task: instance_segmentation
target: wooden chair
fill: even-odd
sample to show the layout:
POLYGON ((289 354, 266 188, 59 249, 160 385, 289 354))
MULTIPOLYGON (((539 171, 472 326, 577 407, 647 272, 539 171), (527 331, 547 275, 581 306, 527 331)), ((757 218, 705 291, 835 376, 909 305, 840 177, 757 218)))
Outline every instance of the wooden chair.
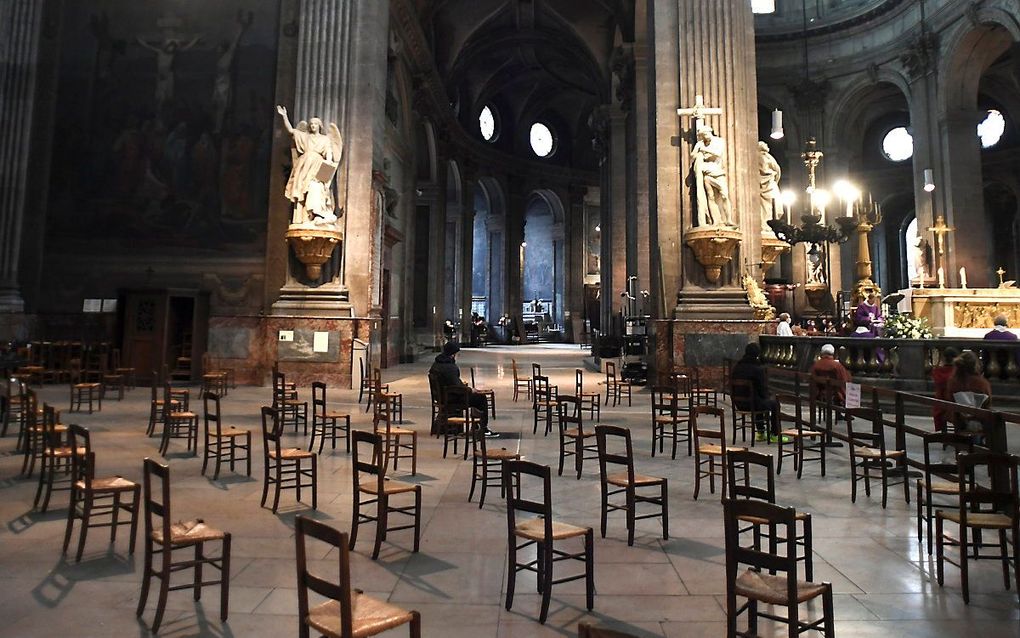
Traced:
POLYGON ((777 440, 778 458, 776 473, 781 473, 783 458, 792 457, 798 480, 801 477, 805 461, 816 461, 820 463, 821 476, 825 476, 825 457, 826 447, 822 438, 824 433, 806 426, 804 418, 801 399, 796 395, 778 392, 775 397, 777 404, 780 434, 777 440), (793 414, 783 410, 784 406, 793 407, 793 414), (791 445, 791 450, 787 452, 785 447, 788 441, 791 445))
POLYGON ((575 370, 575 383, 574 394, 580 402, 580 410, 589 410, 589 417, 592 421, 596 422, 601 419, 601 392, 588 392, 584 391, 583 376, 583 370, 579 368, 575 370))
MULTIPOLYGON (((857 484, 862 479, 865 483, 866 496, 871 496, 870 480, 872 470, 878 470, 882 484, 882 508, 886 507, 891 470, 896 462, 905 457, 905 450, 887 450, 881 413, 874 409, 858 408, 847 411, 847 426, 849 455, 852 479, 852 502, 856 502, 857 484), (857 420, 870 424, 870 431, 862 431, 860 427, 853 424, 857 420)), ((905 474, 902 479, 905 500, 909 505, 909 484, 905 474)))
POLYGON ((362 357, 358 359, 359 364, 360 376, 359 392, 358 403, 360 404, 364 398, 366 390, 369 392, 369 401, 371 401, 373 388, 373 379, 371 375, 366 372, 365 365, 365 361, 362 357))
POLYGON ((972 452, 958 455, 958 506, 952 509, 938 509, 935 514, 937 577, 940 588, 944 583, 944 561, 960 567, 963 601, 969 605, 968 560, 996 559, 1001 561, 1005 589, 1010 589, 1010 561, 1020 591, 1020 492, 1018 488, 1018 468, 1020 456, 989 452, 972 452), (954 563, 945 554, 945 545, 957 546, 961 549, 959 563, 954 563), (945 534, 944 528, 947 521, 958 526, 958 537, 945 534), (999 555, 980 554, 982 549, 998 545, 999 555), (997 536, 997 542, 984 542, 984 536, 997 536), (1013 556, 1008 553, 1007 532, 1012 546, 1013 556))
POLYGON ((537 434, 540 422, 544 424, 544 435, 548 435, 552 430, 554 419, 557 413, 557 405, 558 387, 550 384, 548 377, 540 374, 533 377, 533 434, 537 434))
POLYGON ((700 372, 698 366, 692 366, 682 365, 674 367, 672 375, 675 380, 681 378, 686 378, 693 405, 707 405, 713 407, 718 407, 718 396, 719 392, 717 388, 707 386, 701 383, 700 372))
POLYGON ((524 389, 526 393, 526 400, 532 400, 532 392, 533 382, 531 377, 520 376, 516 362, 513 358, 511 361, 514 385, 513 401, 517 403, 519 396, 520 389, 524 389))
MULTIPOLYGON (((727 481, 729 499, 751 499, 776 504, 774 461, 773 456, 749 450, 736 450, 728 453, 727 462, 727 481)), ((812 522, 810 513, 798 511, 795 518, 801 527, 801 531, 794 530, 793 543, 799 547, 798 560, 804 562, 806 579, 810 581, 813 577, 812 522)), ((789 541, 787 537, 778 536, 775 529, 767 528, 767 521, 752 517, 740 518, 750 526, 740 530, 741 534, 748 531, 754 532, 753 548, 761 549, 762 527, 766 528, 765 536, 770 544, 770 551, 775 552, 775 546, 789 541)))
POLYGON ((790 625, 788 633, 792 638, 808 630, 822 631, 827 638, 834 637, 834 624, 832 587, 829 582, 816 583, 798 580, 796 545, 788 542, 784 544, 785 552, 764 551, 759 548, 742 546, 739 533, 741 521, 751 519, 764 521, 764 525, 783 538, 792 538, 796 532, 796 513, 794 509, 756 500, 723 499, 726 552, 726 596, 727 636, 758 636, 758 618, 765 618, 790 625), (810 622, 800 619, 799 605, 822 597, 823 617, 810 622), (759 604, 786 607, 786 617, 759 610, 759 604), (745 610, 748 614, 748 629, 744 632, 737 632, 737 619, 745 610), (743 606, 737 607, 737 596, 747 599, 743 606), (738 574, 741 565, 748 568, 738 574))
MULTIPOLYGON (((203 379, 208 375, 213 383, 223 388, 224 390, 236 388, 235 371, 233 368, 224 368, 214 365, 209 352, 204 352, 201 359, 203 374, 203 379)), ((226 390, 220 396, 226 396, 226 390)))
POLYGON ((606 538, 608 511, 624 510, 626 517, 629 547, 634 545, 636 521, 649 518, 661 518, 662 538, 668 539, 668 483, 666 478, 654 477, 635 473, 630 429, 608 425, 595 425, 595 431, 600 471, 601 497, 601 537, 606 538), (660 511, 638 515, 636 510, 639 503, 647 503, 657 506, 660 511), (624 504, 611 503, 609 498, 624 494, 624 504), (654 496, 646 493, 639 494, 638 489, 656 488, 658 493, 654 496), (609 465, 622 466, 624 471, 609 472, 609 465))
MULTIPOLYGON (((162 396, 164 388, 160 382, 158 374, 154 370, 152 373, 150 411, 149 420, 146 432, 146 436, 154 436, 156 425, 162 423, 164 419, 163 411, 164 407, 164 400, 162 396)), ((174 397, 174 392, 171 388, 171 407, 172 411, 187 411, 187 407, 181 405, 180 400, 174 397)))
POLYGON ((159 454, 165 457, 171 438, 185 438, 187 442, 187 449, 197 456, 198 428, 198 415, 190 411, 175 411, 172 407, 168 410, 166 406, 172 406, 171 389, 169 382, 164 384, 163 405, 163 422, 164 426, 159 449, 159 454))
POLYGON ((480 394, 486 397, 487 404, 491 412, 491 417, 496 418, 495 393, 493 389, 481 387, 481 388, 476 385, 475 371, 475 366, 470 367, 471 388, 476 394, 480 394))
POLYGON ((771 441, 771 432, 770 427, 771 411, 764 409, 754 409, 754 390, 750 381, 743 379, 730 379, 730 392, 732 409, 731 416, 733 433, 731 443, 736 444, 737 431, 741 432, 741 441, 748 441, 747 431, 751 430, 750 443, 753 448, 757 432, 763 431, 767 433, 767 440, 771 441))
POLYGON ((272 375, 273 383, 273 407, 279 414, 279 419, 282 429, 290 423, 294 424, 295 434, 298 430, 299 425, 303 424, 304 434, 308 434, 308 403, 299 399, 295 385, 287 383, 285 375, 277 371, 275 364, 272 375))
POLYGON ((539 621, 544 624, 548 614, 552 585, 585 578, 586 606, 589 611, 593 608, 595 588, 594 579, 593 529, 553 521, 551 495, 551 467, 523 460, 507 460, 505 464, 503 478, 504 490, 507 500, 507 512, 509 559, 506 605, 508 611, 512 608, 517 572, 530 571, 536 574, 542 601, 539 621), (552 576, 554 563, 565 560, 580 561, 586 566, 583 573, 556 579, 552 576), (520 495, 527 492, 522 482, 522 477, 541 480, 541 500, 533 500, 520 495), (583 537, 583 549, 579 552, 562 551, 554 543, 583 537), (518 553, 532 545, 536 546, 537 558, 525 563, 518 562, 518 553), (518 512, 537 516, 518 521, 518 512))
MULTIPOLYGON (((403 624, 410 624, 410 638, 421 638, 421 623, 419 611, 408 611, 367 595, 360 590, 351 588, 350 574, 349 537, 338 530, 325 524, 299 515, 295 520, 295 531, 299 628, 298 633, 299 638, 309 638, 312 631, 328 638, 348 638, 373 636, 403 624), (309 569, 307 547, 309 538, 319 541, 336 550, 338 567, 336 580, 314 573, 309 569), (308 590, 328 599, 314 606, 309 606, 308 590)), ((320 551, 315 556, 323 555, 320 551)))
POLYGON ((692 404, 690 395, 684 398, 678 390, 676 385, 670 386, 653 386, 651 394, 652 443, 651 454, 654 458, 657 449, 662 454, 666 439, 671 440, 671 458, 676 459, 678 441, 683 441, 687 443, 688 455, 692 455, 692 442, 690 416, 692 404))
POLYGON ((349 454, 351 447, 350 442, 351 418, 349 413, 336 411, 328 410, 326 399, 326 383, 316 381, 312 383, 312 432, 309 444, 309 452, 313 449, 316 437, 319 436, 319 444, 318 453, 321 454, 327 435, 331 441, 331 448, 335 450, 338 430, 343 432, 346 443, 346 449, 349 454))
POLYGON ((506 498, 502 482, 503 462, 507 460, 516 460, 522 457, 517 451, 506 450, 508 448, 489 449, 484 431, 479 425, 474 425, 471 430, 472 450, 473 454, 472 465, 472 478, 468 501, 471 501, 475 492, 476 484, 481 483, 480 491, 479 508, 483 508, 487 487, 499 487, 501 498, 506 498))
POLYGON ((969 434, 959 433, 934 432, 923 435, 924 463, 923 476, 917 479, 915 493, 917 528, 917 540, 921 542, 922 527, 926 528, 927 551, 930 556, 933 550, 932 524, 935 509, 949 509, 955 506, 959 495, 959 482, 957 456, 962 453, 972 453, 974 446, 973 437, 969 434), (951 450, 953 461, 940 460, 945 457, 947 448, 951 450))
POLYGON ((747 448, 726 445, 725 412, 722 408, 707 406, 695 406, 691 414, 691 422, 693 431, 696 477, 694 499, 698 499, 702 477, 708 477, 710 492, 714 494, 716 476, 720 477, 722 497, 726 497, 726 471, 727 453, 747 448), (707 428, 708 420, 718 418, 719 426, 718 430, 707 428), (706 464, 708 469, 702 469, 706 464))
POLYGON ((413 528, 413 552, 419 552, 421 508, 421 486, 394 480, 386 480, 383 450, 383 437, 378 434, 355 430, 352 435, 353 497, 352 529, 348 548, 354 551, 359 527, 363 522, 376 522, 376 533, 372 559, 377 560, 382 543, 389 532, 413 528), (390 497, 411 493, 415 496, 413 505, 395 507, 390 504, 390 497), (389 525, 390 514, 399 514, 413 518, 413 523, 394 526, 389 525), (362 508, 369 505, 376 505, 375 516, 362 512, 362 508), (365 456, 361 448, 368 448, 371 455, 365 456), (362 501, 362 495, 369 497, 362 501))
POLYGON ((83 373, 80 360, 76 359, 71 361, 69 382, 70 394, 70 412, 81 411, 83 404, 88 403, 88 413, 92 415, 94 404, 97 411, 102 411, 102 382, 84 381, 83 373))
POLYGON ((169 591, 192 588, 196 602, 200 599, 202 587, 212 585, 220 585, 220 620, 226 622, 228 614, 231 534, 211 527, 201 519, 172 522, 169 466, 145 457, 143 481, 145 518, 145 559, 141 594, 136 614, 140 618, 144 612, 152 577, 159 578, 160 588, 151 632, 156 633, 162 621, 169 591), (171 573, 194 568, 193 582, 170 586, 171 573), (220 542, 223 547, 219 556, 206 556, 205 543, 220 542), (203 581, 203 568, 205 564, 219 571, 219 579, 203 581), (174 560, 173 551, 188 549, 193 558, 174 560), (153 568, 154 557, 158 553, 162 561, 159 570, 153 568))
POLYGON ((42 512, 47 511, 52 492, 72 489, 74 479, 72 463, 75 455, 84 453, 85 449, 77 449, 69 444, 66 438, 68 427, 58 423, 56 411, 49 404, 44 404, 41 422, 41 433, 34 442, 40 463, 40 473, 34 507, 42 512), (62 478, 58 487, 53 486, 59 474, 62 478))
POLYGON ((382 383, 381 375, 381 369, 376 367, 371 370, 371 390, 365 411, 368 412, 376 399, 380 394, 385 398, 396 403, 398 415, 398 422, 402 422, 402 394, 398 393, 391 393, 389 384, 382 383))
MULTIPOLYGON (((26 393, 25 408, 22 418, 22 423, 19 434, 20 450, 23 456, 21 474, 26 478, 30 478, 34 471, 36 461, 40 461, 45 447, 45 438, 46 430, 43 422, 44 414, 44 409, 39 407, 37 396, 34 390, 28 389, 26 393)), ((66 426, 58 426, 66 429, 66 426)))
POLYGON ((218 478, 221 463, 229 462, 230 470, 235 472, 235 463, 239 461, 246 461, 246 475, 251 477, 251 431, 230 426, 222 427, 220 404, 220 397, 214 393, 207 392, 203 395, 204 409, 204 430, 205 448, 203 458, 202 474, 204 475, 210 457, 215 459, 214 479, 218 478), (238 453, 243 452, 243 457, 238 453))
POLYGON ((562 476, 565 458, 573 455, 576 478, 580 480, 584 459, 595 460, 599 459, 594 430, 585 430, 579 398, 565 395, 561 395, 556 397, 559 438, 559 460, 558 475, 562 476))
POLYGON ((127 389, 135 389, 137 381, 137 375, 135 367, 122 366, 121 352, 119 348, 114 348, 112 351, 113 367, 112 365, 113 373, 123 377, 127 389))
POLYGON ((264 460, 264 486, 260 506, 265 507, 270 484, 274 486, 273 514, 277 512, 282 489, 294 489, 296 493, 296 500, 301 502, 302 488, 311 488, 312 496, 312 509, 317 509, 317 455, 299 448, 282 448, 281 443, 283 425, 278 416, 278 412, 271 407, 265 406, 261 408, 264 460), (304 461, 310 461, 310 467, 301 467, 304 461))
POLYGON ((632 384, 618 377, 616 365, 613 361, 605 361, 606 373, 606 392, 605 403, 608 404, 611 394, 614 407, 621 403, 625 395, 628 401, 628 406, 632 405, 632 384))
POLYGON ((443 458, 447 458, 449 445, 452 440, 454 456, 458 454, 458 446, 460 439, 464 439, 463 459, 467 458, 470 437, 470 433, 476 421, 481 415, 477 409, 470 407, 469 402, 471 390, 465 386, 451 386, 442 391, 444 410, 441 417, 442 425, 441 431, 443 438, 443 458))
MULTIPOLYGON (((411 474, 416 476, 417 452, 417 432, 413 429, 398 427, 393 424, 396 408, 394 403, 378 396, 374 404, 375 408, 373 419, 373 431, 381 436, 383 441, 383 461, 382 466, 384 470, 388 467, 390 460, 392 460, 394 472, 398 470, 399 458, 409 459, 411 463, 411 474), (410 442, 406 442, 409 437, 410 442)), ((465 449, 468 444, 465 440, 465 449)))
POLYGON ((439 436, 442 432, 443 418, 445 414, 444 395, 438 376, 435 372, 429 371, 427 375, 429 384, 431 404, 431 421, 430 434, 433 436, 439 436))
POLYGON ((12 378, 8 378, 6 384, 5 393, 0 399, 2 402, 2 417, 0 417, 0 437, 6 437, 11 422, 16 422, 21 426, 25 403, 26 385, 18 379, 12 378))
POLYGON ((118 526, 130 524, 129 554, 134 554, 139 510, 141 503, 141 485, 119 476, 95 478, 95 455, 91 448, 89 431, 81 426, 72 423, 69 427, 69 443, 71 448, 82 450, 82 454, 71 455, 72 470, 71 494, 62 552, 66 556, 76 518, 80 520, 79 540, 76 555, 76 563, 81 561, 88 531, 91 527, 110 527, 110 543, 115 543, 118 526), (118 520, 121 512, 129 514, 129 520, 118 520), (96 517, 109 517, 108 521, 92 522, 96 517), (131 500, 121 500, 129 494, 131 500))

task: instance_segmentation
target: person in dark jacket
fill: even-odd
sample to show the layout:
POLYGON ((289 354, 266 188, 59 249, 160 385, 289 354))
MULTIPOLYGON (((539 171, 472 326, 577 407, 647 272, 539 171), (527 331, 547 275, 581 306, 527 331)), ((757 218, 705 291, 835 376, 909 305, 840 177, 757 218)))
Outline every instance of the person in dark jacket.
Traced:
MULTIPOLYGON (((760 357, 760 346, 753 342, 746 345, 744 356, 734 365, 730 375, 731 380, 744 380, 749 381, 752 387, 751 405, 737 405, 738 409, 768 412, 770 416, 770 429, 773 436, 779 433, 778 404, 775 400, 769 397, 765 375, 765 369, 760 357)), ((764 432, 764 423, 755 423, 758 430, 759 441, 765 439, 764 432)))
MULTIPOLYGON (((448 387, 469 387, 461 380, 459 368, 456 364, 455 359, 457 354, 460 350, 460 346, 454 342, 447 342, 443 347, 442 353, 437 355, 428 373, 435 375, 441 388, 445 391, 448 387)), ((485 431, 487 436, 499 436, 488 428, 488 404, 485 395, 472 391, 469 396, 469 406, 475 408, 480 412, 479 423, 485 431)))

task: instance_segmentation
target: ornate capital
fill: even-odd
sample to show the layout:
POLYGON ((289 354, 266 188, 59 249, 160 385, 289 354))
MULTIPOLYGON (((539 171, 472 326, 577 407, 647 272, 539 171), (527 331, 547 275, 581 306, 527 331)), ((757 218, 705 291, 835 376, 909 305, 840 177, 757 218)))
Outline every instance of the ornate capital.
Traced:
POLYGON ((610 105, 599 105, 594 108, 589 116, 587 124, 592 132, 592 147, 596 154, 601 165, 608 156, 609 150, 609 143, 610 105))
POLYGON ((632 105, 634 94, 634 68, 635 64, 633 50, 629 47, 617 47, 613 52, 610 64, 614 79, 615 97, 623 111, 629 111, 632 105))
POLYGON ((909 42, 907 51, 900 56, 900 60, 911 80, 915 80, 933 72, 937 67, 939 48, 939 40, 938 35, 928 29, 926 25, 922 25, 921 31, 909 42))

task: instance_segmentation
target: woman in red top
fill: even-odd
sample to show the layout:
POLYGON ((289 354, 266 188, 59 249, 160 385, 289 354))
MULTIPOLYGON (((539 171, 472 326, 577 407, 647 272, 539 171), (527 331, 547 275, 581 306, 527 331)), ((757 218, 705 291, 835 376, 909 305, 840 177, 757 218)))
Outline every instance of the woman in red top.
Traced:
MULTIPOLYGON (((947 384, 955 369, 953 362, 960 353, 956 348, 948 347, 943 352, 941 365, 932 369, 931 375, 934 386, 934 398, 946 401, 953 401, 953 396, 947 392, 947 384)), ((945 431, 945 427, 948 416, 948 412, 943 405, 935 405, 932 410, 935 430, 940 432, 945 431)))
MULTIPOLYGON (((990 408, 992 390, 989 382, 981 373, 980 361, 972 351, 965 351, 954 360, 955 371, 947 383, 947 391, 954 402, 973 407, 990 408), (960 395, 969 394, 974 395, 982 395, 986 398, 981 402, 979 397, 970 397, 971 401, 960 395)), ((948 415, 956 424, 959 431, 981 432, 984 427, 979 419, 968 419, 963 415, 957 413, 948 415)))

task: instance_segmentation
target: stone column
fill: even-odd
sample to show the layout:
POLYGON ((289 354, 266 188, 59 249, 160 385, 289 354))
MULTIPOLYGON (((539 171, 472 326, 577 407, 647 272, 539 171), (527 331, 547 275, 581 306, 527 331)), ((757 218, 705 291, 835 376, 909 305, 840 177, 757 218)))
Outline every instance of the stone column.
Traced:
POLYGON ((565 217, 565 231, 567 239, 565 260, 564 305, 565 336, 568 340, 575 341, 579 340, 580 334, 574 331, 575 319, 579 326, 583 316, 583 284, 587 269, 585 258, 585 244, 588 231, 587 227, 584 202, 588 189, 584 186, 571 185, 568 189, 567 213, 565 217))
POLYGON ((472 310, 474 257, 473 253, 474 243, 475 196, 477 188, 477 179, 474 172, 465 168, 462 179, 460 250, 461 255, 459 313, 462 344, 470 342, 471 334, 471 314, 472 310))
MULTIPOLYGON (((0 5, 0 112, 0 314, 20 314, 24 312, 24 303, 19 286, 19 262, 24 217, 29 206, 27 199, 30 144, 36 91, 36 71, 38 63, 43 7, 44 3, 33 0, 11 0, 0 5)), ((7 332, 6 327, 0 324, 0 333, 7 332)))
POLYGON ((434 348, 442 345, 442 327, 446 317, 444 298, 445 282, 446 228, 446 183, 448 162, 440 154, 436 164, 436 180, 429 200, 430 212, 430 221, 428 238, 429 246, 429 268, 428 279, 429 285, 428 300, 434 348))
POLYGON ((608 315, 603 326, 603 332, 608 334, 611 324, 611 317, 620 311, 619 294, 626 288, 629 272, 628 245, 632 242, 627 233, 631 215, 628 204, 627 181, 627 138, 626 131, 628 114, 616 105, 611 107, 610 122, 609 185, 609 203, 603 210, 603 245, 609 249, 609 254, 604 256, 604 272, 610 275, 609 280, 603 279, 602 293, 608 304, 608 315))
MULTIPOLYGON (((753 17, 749 3, 743 0, 677 0, 678 15, 679 107, 693 107, 697 95, 703 95, 706 106, 722 108, 722 115, 708 115, 705 120, 726 143, 726 163, 731 211, 741 233, 741 243, 724 269, 717 287, 706 279, 704 269, 681 237, 684 273, 681 296, 685 298, 678 311, 691 312, 695 306, 702 306, 710 314, 717 312, 732 316, 750 313, 740 286, 741 275, 760 261, 760 222, 757 199, 757 105, 753 17)), ((681 142, 680 184, 684 186, 691 175, 692 122, 685 117, 683 124, 684 138, 681 142)), ((680 228, 683 236, 689 232, 696 215, 687 187, 682 187, 680 228)))
POLYGON ((981 152, 979 139, 975 133, 976 126, 985 115, 975 110, 959 110, 943 114, 939 123, 941 148, 941 171, 943 187, 935 191, 940 212, 945 211, 946 223, 957 230, 946 235, 946 287, 959 287, 959 267, 967 267, 968 287, 975 288, 997 285, 997 279, 990 273, 998 267, 992 263, 992 232, 984 207, 981 152))
POLYGON ((506 249, 504 221, 506 215, 495 215, 490 209, 487 226, 489 246, 489 263, 488 300, 486 321, 490 324, 494 324, 505 311, 505 301, 506 297, 505 284, 506 280, 505 267, 506 262, 505 253, 506 249))
MULTIPOLYGON (((653 215, 652 194, 653 178, 651 174, 650 145, 654 137, 655 116, 651 109, 655 106, 650 94, 654 87, 650 71, 652 67, 646 28, 637 28, 635 32, 635 44, 633 48, 634 72, 634 97, 632 103, 634 125, 633 163, 636 230, 634 249, 636 253, 636 271, 632 273, 638 277, 639 290, 653 291, 652 274, 657 262, 655 254, 659 248, 652 240, 653 215)), ((664 317, 664 307, 659 296, 653 294, 646 305, 645 312, 654 317, 664 317)), ((635 21, 640 25, 648 22, 648 9, 642 1, 635 5, 635 21)))
POLYGON ((522 299, 521 244, 524 240, 524 231, 525 199, 524 186, 520 178, 511 176, 507 180, 507 200, 505 233, 506 241, 505 261, 506 285, 506 295, 507 305, 504 311, 515 320, 522 317, 522 299))

